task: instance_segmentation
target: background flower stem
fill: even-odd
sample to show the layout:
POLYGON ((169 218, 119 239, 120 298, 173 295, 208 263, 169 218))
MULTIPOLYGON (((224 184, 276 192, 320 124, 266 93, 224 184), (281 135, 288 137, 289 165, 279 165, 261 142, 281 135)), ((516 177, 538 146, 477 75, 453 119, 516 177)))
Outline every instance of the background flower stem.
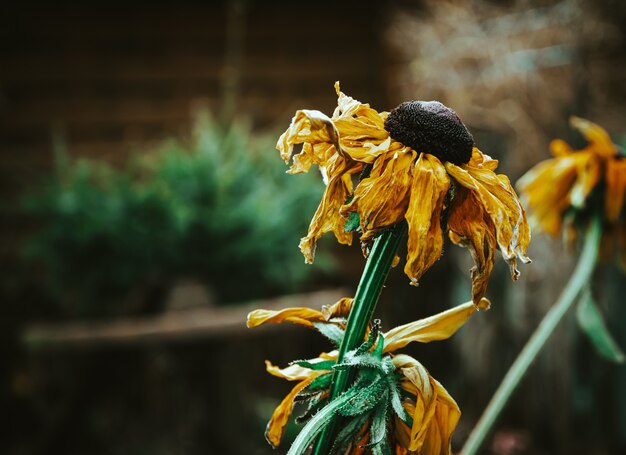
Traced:
POLYGON ((506 403, 534 360, 574 301, 584 287, 588 284, 595 267, 601 235, 601 217, 593 217, 585 237, 583 249, 576 267, 566 286, 561 293, 557 301, 549 310, 512 365, 488 404, 461 451, 462 455, 474 455, 479 449, 485 438, 490 431, 506 403))
MULTIPOLYGON (((407 230, 407 223, 402 221, 379 235, 376 239, 371 250, 355 295, 353 305, 347 322, 346 331, 339 350, 337 363, 341 363, 346 353, 356 348, 363 342, 365 334, 390 269, 397 250, 407 230)), ((336 418, 322 432, 313 453, 315 455, 327 455, 332 444, 336 427, 336 418)), ((337 370, 334 374, 330 399, 334 399, 344 392, 352 379, 349 370, 337 370)))

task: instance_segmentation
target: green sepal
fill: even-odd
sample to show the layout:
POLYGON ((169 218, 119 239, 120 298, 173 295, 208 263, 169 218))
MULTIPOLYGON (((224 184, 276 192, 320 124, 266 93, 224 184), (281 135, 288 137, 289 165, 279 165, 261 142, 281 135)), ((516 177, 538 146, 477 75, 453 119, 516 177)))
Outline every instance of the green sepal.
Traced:
POLYGON ((335 346, 339 347, 343 338, 345 331, 340 327, 335 324, 318 322, 313 322, 314 327, 324 336, 332 342, 335 346))
POLYGON ((358 213, 356 212, 349 212, 349 213, 344 225, 344 232, 354 232, 359 230, 360 226, 360 217, 358 213))
POLYGON ((412 419, 402 405, 402 400, 399 387, 398 388, 397 382, 398 378, 395 374, 386 377, 388 388, 390 392, 390 399, 393 411, 400 419, 410 427, 412 427, 412 419))
POLYGON ((374 345, 377 340, 380 333, 381 327, 381 323, 380 319, 376 319, 372 321, 372 326, 369 333, 367 340, 360 345, 357 349, 353 351, 355 356, 361 355, 369 351, 374 345))
POLYGON ((319 376, 314 379, 303 391, 318 391, 326 389, 331 385, 333 373, 330 372, 319 376))
POLYGON ((360 385, 360 381, 354 384, 353 389, 357 389, 355 395, 342 407, 338 409, 338 414, 345 416, 355 416, 371 410, 383 399, 386 399, 385 381, 381 378, 368 385, 360 385))
POLYGON ((579 325, 583 331, 588 337, 599 355, 612 362, 619 363, 624 363, 626 358, 623 352, 610 333, 594 300, 590 289, 587 287, 583 292, 577 306, 576 316, 579 325))

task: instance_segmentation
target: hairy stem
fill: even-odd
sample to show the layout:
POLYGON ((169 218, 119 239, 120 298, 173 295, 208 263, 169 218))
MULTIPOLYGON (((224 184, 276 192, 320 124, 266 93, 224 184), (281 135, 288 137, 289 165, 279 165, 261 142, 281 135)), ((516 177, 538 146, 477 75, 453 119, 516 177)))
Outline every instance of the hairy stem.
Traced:
POLYGON ((601 221, 600 217, 595 217, 592 221, 586 234, 584 246, 576 267, 566 286, 561 293, 557 301, 546 314, 512 365, 499 386, 470 435, 462 450, 462 455, 474 455, 479 449, 511 395, 561 320, 582 290, 590 280, 595 267, 601 235, 601 221))
MULTIPOLYGON (((382 290, 397 250, 407 230, 407 223, 403 221, 379 235, 375 241, 370 253, 354 298, 352 309, 349 316, 344 337, 340 346, 337 363, 341 363, 346 353, 358 347, 363 341, 368 326, 382 290)), ((336 429, 336 419, 333 419, 324 429, 313 452, 314 455, 328 455, 336 429)), ((346 370, 335 370, 331 391, 331 400, 335 399, 345 391, 351 380, 351 372, 346 370)))
POLYGON ((356 394, 356 390, 353 393, 347 392, 337 399, 331 401, 312 417, 295 439, 286 455, 300 455, 306 451, 320 431, 324 430, 332 421, 334 414, 352 398, 356 394))

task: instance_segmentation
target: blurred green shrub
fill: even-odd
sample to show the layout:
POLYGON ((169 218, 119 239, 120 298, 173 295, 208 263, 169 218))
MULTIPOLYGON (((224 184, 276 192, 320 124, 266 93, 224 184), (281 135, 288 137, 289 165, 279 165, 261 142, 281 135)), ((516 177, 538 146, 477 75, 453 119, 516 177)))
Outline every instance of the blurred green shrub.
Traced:
POLYGON ((295 290, 312 270, 306 267, 297 247, 299 238, 303 235, 323 189, 314 175, 296 179, 285 174, 285 168, 274 148, 276 136, 254 136, 246 126, 239 123, 227 128, 218 126, 206 115, 200 115, 190 145, 171 139, 155 152, 138 154, 121 170, 99 161, 59 159, 57 175, 26 196, 23 207, 29 215, 34 216, 41 228, 26 246, 25 255, 29 262, 40 265, 47 289, 62 305, 64 314, 96 315, 121 313, 159 307, 169 287, 178 279, 194 279, 207 284, 220 302, 240 301, 295 290))

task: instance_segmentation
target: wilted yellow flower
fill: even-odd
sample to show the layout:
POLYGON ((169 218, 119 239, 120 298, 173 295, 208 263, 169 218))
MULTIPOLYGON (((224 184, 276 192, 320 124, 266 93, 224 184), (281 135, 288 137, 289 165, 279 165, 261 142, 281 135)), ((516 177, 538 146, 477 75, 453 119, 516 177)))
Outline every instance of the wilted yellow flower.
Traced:
POLYGON ((557 236, 562 232, 568 242, 573 242, 578 236, 578 227, 586 225, 591 216, 601 216, 603 221, 603 233, 601 251, 606 258, 618 251, 622 266, 626 269, 626 227, 624 206, 626 189, 626 159, 613 143, 605 130, 596 124, 582 118, 572 117, 570 121, 571 125, 582 133, 589 144, 580 150, 573 150, 564 140, 556 139, 550 145, 550 150, 554 157, 539 163, 531 169, 518 181, 517 186, 527 202, 531 214, 530 219, 533 224, 552 236, 557 236))
POLYGON ((286 163, 293 161, 289 173, 308 172, 312 164, 318 165, 326 183, 326 188, 320 204, 310 224, 308 233, 299 244, 307 263, 313 263, 317 239, 331 231, 340 243, 351 244, 353 235, 350 228, 346 229, 346 221, 357 217, 362 241, 365 245, 379 232, 405 219, 408 223, 408 253, 404 270, 414 285, 441 255, 445 230, 454 243, 469 248, 475 263, 472 273, 474 303, 478 304, 484 295, 495 258, 495 250, 499 249, 510 267, 513 279, 517 279, 516 256, 527 262, 526 252, 530 239, 530 233, 524 210, 506 176, 494 173, 498 163, 474 146, 473 138, 455 112, 438 102, 411 101, 403 103, 390 112, 379 112, 341 92, 337 82, 338 105, 331 118, 316 110, 298 110, 288 129, 278 140, 277 147, 286 163), (294 154, 295 144, 302 144, 301 150, 294 154), (360 180, 354 189, 353 179, 360 175, 360 180))
MULTIPOLYGON (((432 377, 418 361, 406 355, 399 354, 392 357, 393 364, 399 374, 398 387, 406 393, 402 405, 414 422, 410 427, 395 415, 393 421, 393 441, 396 446, 396 453, 449 454, 451 437, 460 416, 460 411, 456 403, 441 384, 432 377)), ((383 334, 384 342, 383 353, 388 355, 412 342, 426 343, 449 338, 480 308, 488 308, 489 302, 483 298, 478 306, 468 302, 433 316, 397 327, 383 334)), ((283 369, 266 362, 266 370, 273 375, 297 383, 275 410, 267 427, 266 436, 272 447, 278 446, 291 413, 296 397, 317 378, 332 371, 332 364, 323 369, 313 369, 294 364, 283 369)), ((345 298, 321 311, 304 308, 290 308, 278 311, 256 310, 248 314, 248 327, 255 327, 270 322, 289 322, 312 327, 320 323, 331 323, 342 327, 349 312, 352 299, 345 298)), ((336 350, 309 361, 313 364, 336 359, 338 354, 336 350)), ((366 436, 353 446, 351 454, 360 453, 359 446, 368 443, 366 436)), ((329 396, 327 391, 323 397, 329 396)))

